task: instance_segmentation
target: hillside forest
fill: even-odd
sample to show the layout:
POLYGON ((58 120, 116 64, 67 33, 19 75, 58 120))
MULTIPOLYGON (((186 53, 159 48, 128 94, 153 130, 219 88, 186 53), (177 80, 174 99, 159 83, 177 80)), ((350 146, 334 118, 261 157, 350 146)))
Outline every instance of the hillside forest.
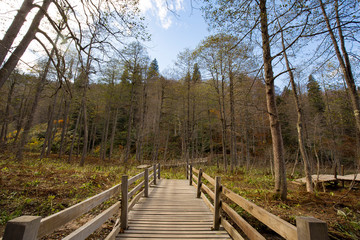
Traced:
POLYGON ((85 166, 89 157, 97 159, 98 164, 111 162, 119 164, 182 160, 189 162, 196 158, 209 157, 216 166, 231 173, 238 168, 270 167, 274 175, 274 193, 284 200, 287 194, 287 179, 295 165, 303 166, 303 175, 308 177, 307 191, 313 192, 310 175, 318 173, 322 169, 340 169, 340 164, 355 170, 359 167, 360 127, 358 81, 359 71, 359 2, 346 0, 290 1, 217 1, 203 0, 201 9, 212 33, 201 41, 195 49, 185 49, 179 53, 173 67, 165 73, 160 73, 158 61, 147 53, 146 42, 151 36, 146 32, 146 23, 138 8, 138 1, 84 1, 46 0, 42 1, 24 0, 13 19, 7 19, 7 29, 1 33, 0 50, 0 136, 1 152, 20 162, 30 154, 37 153, 40 159, 52 156, 66 162, 85 166), (37 63, 28 63, 20 58, 31 46, 43 54, 37 63))

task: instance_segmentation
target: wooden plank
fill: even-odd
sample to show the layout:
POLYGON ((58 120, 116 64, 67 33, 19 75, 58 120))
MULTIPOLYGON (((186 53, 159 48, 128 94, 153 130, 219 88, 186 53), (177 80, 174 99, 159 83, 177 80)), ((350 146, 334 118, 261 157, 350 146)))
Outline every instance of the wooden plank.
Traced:
MULTIPOLYGON (((231 240, 231 238, 230 237, 218 238, 206 237, 208 238, 196 238, 188 237, 186 238, 182 236, 181 238, 176 237, 168 238, 166 239, 177 240, 185 240, 183 239, 192 240, 197 240, 201 239, 212 240, 231 240)), ((129 237, 119 237, 119 236, 115 239, 124 240, 142 240, 145 238, 129 237)), ((148 236, 146 238, 147 240, 151 240, 153 239, 155 240, 159 238, 148 236)))
POLYGON ((360 181, 360 174, 349 174, 351 175, 338 176, 338 180, 347 181, 351 181, 355 180, 356 181, 360 181))
MULTIPOLYGON (((208 239, 209 237, 217 239, 219 238, 222 239, 228 237, 228 234, 221 234, 217 235, 214 230, 213 232, 212 230, 211 234, 206 234, 200 235, 200 234, 195 236, 192 234, 188 234, 180 235, 181 237, 181 239, 190 238, 199 238, 208 239)), ((147 233, 141 234, 142 233, 137 234, 125 233, 118 236, 122 237, 120 239, 129 237, 134 238, 146 238, 150 237, 147 233)), ((164 239, 175 238, 179 238, 179 234, 174 234, 168 233, 170 234, 152 234, 151 237, 154 238, 161 239, 166 238, 164 239)))
POLYGON ((144 186, 144 181, 143 181, 140 183, 135 187, 128 193, 128 199, 129 199, 137 192, 144 186))
POLYGON ((105 239, 106 240, 115 240, 116 236, 119 234, 120 230, 120 224, 119 224, 117 225, 116 225, 110 233, 109 233, 105 239))
POLYGON ((121 229, 127 229, 128 225, 128 183, 128 176, 124 175, 123 177, 122 175, 122 185, 121 194, 122 192, 121 201, 121 209, 120 224, 121 229))
POLYGON ((265 240, 265 238, 254 228, 247 222, 234 210, 227 204, 223 202, 221 206, 222 208, 229 216, 240 228, 250 240, 265 240))
POLYGON ((280 218, 268 212, 264 209, 247 200, 224 187, 223 186, 222 193, 228 198, 241 207, 260 221, 276 232, 281 236, 289 240, 297 240, 297 231, 295 226, 280 218))
POLYGON ((221 218, 221 223, 222 225, 232 238, 234 240, 245 240, 236 230, 232 225, 231 227, 231 224, 223 218, 221 218))
MULTIPOLYGON (((163 226, 167 225, 172 226, 189 225, 194 226, 202 225, 203 226, 207 226, 211 227, 212 226, 207 223, 209 222, 196 222, 196 223, 184 221, 173 222, 163 221, 157 221, 155 226, 163 226)), ((149 225, 153 226, 155 222, 143 220, 134 220, 130 219, 129 222, 131 225, 135 226, 144 225, 149 226, 149 225)))
MULTIPOLYGON (((175 225, 165 226, 138 226, 134 225, 129 227, 129 230, 136 230, 153 231, 162 230, 181 231, 189 231, 187 232, 196 231, 203 231, 205 230, 203 226, 195 226, 191 225, 179 226, 175 225)), ((205 229, 208 230, 212 230, 209 228, 205 229)))
POLYGON ((129 212, 131 209, 132 211, 132 209, 139 200, 140 200, 141 196, 143 196, 144 192, 144 190, 143 190, 137 194, 130 203, 128 207, 129 212))
MULTIPOLYGON (((230 240, 232 239, 228 236, 225 237, 217 236, 212 237, 211 235, 204 238, 205 237, 197 236, 194 237, 190 236, 184 236, 184 235, 180 237, 178 236, 168 236, 164 238, 159 238, 162 239, 181 240, 185 239, 190 240, 197 240, 201 239, 206 240, 230 240)), ((122 240, 127 239, 131 240, 150 239, 160 239, 157 237, 150 236, 142 237, 137 237, 130 235, 131 236, 122 235, 118 235, 116 239, 122 240)))
POLYGON ((37 238, 38 230, 40 225, 41 217, 39 216, 21 216, 7 222, 5 230, 3 237, 4 240, 36 240, 37 238))
POLYGON ((51 233, 57 229, 65 224, 87 212, 102 203, 106 201, 115 195, 120 193, 121 189, 121 183, 111 188, 90 198, 75 205, 65 209, 59 212, 45 218, 41 220, 41 222, 38 234, 38 238, 39 238, 51 233))
POLYGON ((213 201, 215 199, 215 195, 214 192, 212 192, 210 188, 209 188, 204 184, 202 183, 201 189, 205 191, 205 193, 207 193, 210 197, 213 201))
POLYGON ((320 220, 312 217, 298 217, 296 220, 297 227, 298 231, 298 239, 301 240, 327 240, 329 239, 327 226, 326 222, 320 220))
POLYGON ((63 239, 64 240, 81 240, 85 239, 90 235, 97 229, 113 215, 119 210, 120 206, 120 202, 117 202, 109 208, 84 225, 79 228, 63 239))
POLYGON ((192 167, 192 171, 197 174, 199 174, 199 170, 195 169, 197 168, 192 167))
POLYGON ((215 179, 212 178, 204 172, 203 171, 202 175, 211 185, 215 186, 216 181, 215 183, 215 179))
POLYGON ((203 195, 201 196, 204 201, 205 204, 207 205, 211 212, 214 212, 214 206, 212 204, 205 195, 203 195))
MULTIPOLYGON (((140 230, 134 230, 130 229, 126 231, 126 234, 152 234, 150 235, 157 234, 162 234, 166 233, 166 234, 183 235, 188 235, 190 232, 186 230, 187 231, 175 230, 153 230, 147 231, 149 230, 144 231, 140 230)), ((216 232, 209 229, 207 230, 195 230, 191 231, 191 234, 194 235, 203 235, 207 234, 212 235, 215 233, 217 235, 227 235, 227 232, 225 231, 216 231, 216 232)))
POLYGON ((221 205, 220 207, 221 185, 221 177, 217 176, 216 178, 214 200, 214 212, 213 217, 214 215, 213 228, 215 230, 219 230, 220 226, 221 216, 220 218, 221 205))
POLYGON ((138 174, 128 180, 128 186, 129 186, 135 182, 139 179, 143 177, 144 177, 144 172, 142 172, 138 174))

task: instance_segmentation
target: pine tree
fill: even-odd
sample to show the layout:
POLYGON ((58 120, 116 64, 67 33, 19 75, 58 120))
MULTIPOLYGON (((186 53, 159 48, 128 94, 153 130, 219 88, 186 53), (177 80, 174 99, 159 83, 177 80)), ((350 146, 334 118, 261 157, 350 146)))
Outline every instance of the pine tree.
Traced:
POLYGON ((314 115, 319 114, 323 114, 325 111, 325 104, 323 99, 321 90, 320 86, 313 76, 311 74, 308 79, 307 87, 309 103, 312 110, 312 114, 314 115))

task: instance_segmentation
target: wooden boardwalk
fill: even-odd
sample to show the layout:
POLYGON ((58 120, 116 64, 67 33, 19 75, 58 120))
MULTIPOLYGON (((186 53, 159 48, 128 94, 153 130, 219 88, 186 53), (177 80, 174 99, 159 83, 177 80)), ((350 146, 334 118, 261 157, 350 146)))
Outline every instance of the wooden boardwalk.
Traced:
POLYGON ((131 240, 140 239, 180 239, 206 239, 208 240, 231 239, 227 232, 223 230, 217 231, 211 230, 213 223, 213 214, 205 204, 201 198, 196 198, 196 191, 195 187, 189 185, 189 181, 185 180, 173 180, 161 179, 146 199, 144 196, 140 200, 129 213, 129 228, 123 233, 118 234, 117 239, 127 239, 131 240))
MULTIPOLYGON (((314 184, 321 183, 330 182, 341 181, 345 181, 350 182, 354 180, 356 182, 360 182, 360 174, 352 174, 341 176, 343 175, 337 175, 336 178, 334 174, 320 174, 319 176, 315 175, 312 175, 312 180, 314 184)), ((304 177, 302 178, 300 178, 293 181, 293 183, 301 185, 304 184, 306 184, 306 178, 304 177)))

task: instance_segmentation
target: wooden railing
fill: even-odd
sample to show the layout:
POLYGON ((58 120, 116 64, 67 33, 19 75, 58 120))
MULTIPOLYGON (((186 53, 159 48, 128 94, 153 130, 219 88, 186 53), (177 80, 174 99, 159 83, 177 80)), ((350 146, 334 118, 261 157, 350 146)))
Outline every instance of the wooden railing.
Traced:
MULTIPOLYGON (((171 161, 167 161, 162 163, 162 166, 167 167, 174 167, 187 166, 188 163, 186 161, 182 160, 175 160, 171 161)), ((189 163, 193 164, 192 165, 196 164, 207 163, 209 161, 207 157, 203 158, 199 158, 191 159, 189 163)))
POLYGON ((35 240, 51 233, 67 223, 77 218, 113 197, 118 197, 121 191, 121 200, 117 202, 88 222, 64 238, 66 240, 80 240, 85 239, 101 226, 106 221, 121 210, 120 219, 117 219, 113 229, 105 239, 107 240, 114 239, 121 229, 127 229, 128 225, 127 220, 128 213, 143 194, 146 198, 149 193, 149 185, 156 184, 156 178, 160 178, 160 164, 158 164, 144 170, 144 171, 129 179, 128 176, 122 176, 122 182, 119 184, 105 191, 57 213, 42 219, 40 216, 22 216, 9 221, 6 226, 2 240, 35 240), (136 181, 143 178, 144 180, 132 187, 136 181), (131 203, 127 202, 132 198, 131 203), (129 190, 131 185, 131 190, 129 190))
POLYGON ((202 197, 206 204, 214 214, 214 221, 213 226, 214 230, 218 230, 221 223, 233 239, 244 239, 240 234, 221 214, 221 210, 231 219, 234 224, 241 229, 248 239, 253 240, 264 240, 265 238, 253 227, 222 199, 229 201, 237 205, 274 231, 285 239, 290 240, 317 240, 328 239, 327 226, 326 222, 310 217, 297 217, 296 222, 297 226, 295 226, 249 201, 221 185, 221 177, 212 178, 200 169, 199 170, 189 165, 189 184, 197 187, 197 198, 202 197), (214 191, 204 184, 203 179, 206 179, 209 184, 213 186, 214 191), (202 192, 206 194, 208 197, 205 196, 202 192), (209 197, 212 201, 212 202, 207 198, 209 197))

